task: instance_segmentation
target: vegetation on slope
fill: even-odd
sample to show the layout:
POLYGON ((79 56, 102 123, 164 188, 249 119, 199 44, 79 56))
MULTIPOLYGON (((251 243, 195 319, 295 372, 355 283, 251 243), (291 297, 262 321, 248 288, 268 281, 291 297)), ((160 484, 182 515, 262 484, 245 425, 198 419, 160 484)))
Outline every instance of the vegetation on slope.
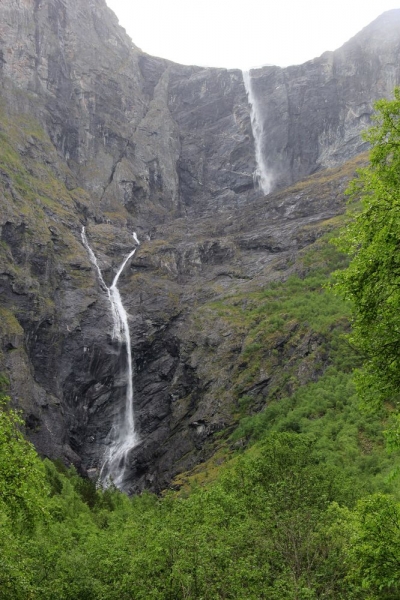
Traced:
MULTIPOLYGON (((1 588, 4 598, 94 599, 235 598, 250 599, 397 598, 399 574, 395 559, 399 541, 397 529, 398 516, 397 481, 388 477, 398 458, 388 456, 383 448, 382 415, 360 413, 351 374, 353 365, 359 360, 347 341, 349 306, 325 287, 330 271, 342 265, 345 258, 329 244, 330 233, 303 255, 304 273, 249 296, 245 306, 242 298, 232 296, 224 303, 215 303, 206 310, 246 328, 241 362, 247 362, 233 374, 239 424, 231 439, 230 460, 219 466, 216 481, 198 487, 194 482, 186 491, 158 498, 148 494, 130 499, 113 490, 102 491, 62 466, 45 461, 43 465, 19 433, 14 433, 13 446, 24 448, 14 456, 28 455, 35 465, 29 487, 34 493, 36 510, 28 516, 19 505, 11 512, 2 505, 1 588), (295 359, 275 382, 269 401, 260 413, 257 396, 244 393, 258 380, 260 369, 271 369, 286 357, 270 351, 288 323, 295 334, 319 341, 314 351, 310 345, 310 364, 315 364, 316 351, 321 358, 313 380, 303 386, 300 379, 308 357, 295 359)), ((1 426, 16 432, 17 418, 3 406, 1 426)), ((13 465, 15 490, 26 479, 21 466, 13 465)))
POLYGON ((352 475, 325 460, 317 449, 315 437, 307 434, 274 433, 223 469, 218 482, 206 487, 194 487, 187 497, 172 495, 160 498, 147 494, 130 499, 113 490, 101 491, 62 466, 40 461, 33 449, 18 432, 16 413, 6 410, 3 403, 0 424, 0 473, 2 494, 0 552, 0 588, 4 599, 113 599, 240 598, 244 599, 377 598, 397 598, 399 568, 395 560, 399 539, 396 524, 400 506, 387 495, 363 496, 352 475), (31 506, 27 513, 23 499, 26 489, 31 506), (29 479, 24 471, 29 462, 29 479))
POLYGON ((349 268, 337 276, 339 290, 352 301, 354 318, 352 340, 366 358, 363 369, 357 377, 358 391, 368 403, 376 405, 386 400, 398 399, 400 379, 399 311, 400 299, 399 285, 400 281, 399 259, 400 209, 400 88, 396 88, 394 101, 382 100, 376 103, 375 125, 364 136, 371 144, 370 165, 358 171, 358 177, 349 189, 350 197, 357 202, 361 196, 361 207, 340 237, 338 245, 352 257, 349 268))
MULTIPOLYGON (((220 466, 217 481, 159 498, 148 494, 129 499, 115 490, 100 490, 61 465, 41 460, 19 431, 20 420, 2 395, 0 407, 0 591, 4 599, 192 599, 396 600, 400 593, 400 508, 397 478, 389 475, 398 464, 399 456, 386 454, 382 432, 396 406, 396 354, 388 369, 379 369, 388 347, 384 343, 379 354, 376 340, 392 342, 396 333, 397 270, 386 263, 397 248, 393 238, 398 212, 394 201, 387 226, 383 220, 364 246, 362 236, 352 247, 356 258, 338 279, 354 303, 353 307, 334 295, 326 285, 330 271, 344 266, 346 258, 329 244, 329 234, 301 256, 303 269, 288 279, 242 298, 239 294, 201 308, 198 317, 224 321, 233 332, 239 331, 243 342, 231 376, 238 428, 231 437, 231 459, 220 466), (365 355, 373 362, 367 363, 367 387, 370 391, 371 364, 377 365, 374 376, 382 376, 385 404, 370 413, 360 412, 352 371, 365 355), (381 277, 368 267, 372 249, 384 263, 381 277), (347 340, 350 311, 355 311, 354 350, 347 340), (366 317, 370 320, 374 338, 370 344, 366 317), (378 293, 394 280, 390 293, 378 293), (274 378, 274 368, 287 363, 274 378), (268 386, 268 403, 264 390, 268 386)), ((379 213, 382 184, 377 164, 371 167, 376 188, 364 188, 369 201, 345 240, 371 226, 367 215, 373 205, 379 213)), ((383 160, 385 166, 398 170, 395 145, 383 160)), ((384 101, 383 108, 400 107, 384 101)), ((398 192, 391 190, 392 201, 398 192)))

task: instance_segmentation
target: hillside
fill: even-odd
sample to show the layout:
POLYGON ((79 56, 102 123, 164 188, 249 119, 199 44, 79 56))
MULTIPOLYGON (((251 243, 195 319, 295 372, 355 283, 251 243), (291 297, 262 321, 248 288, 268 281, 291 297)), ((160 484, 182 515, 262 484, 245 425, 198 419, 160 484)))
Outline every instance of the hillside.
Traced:
POLYGON ((75 465, 82 474, 98 477, 125 406, 127 390, 127 348, 113 337, 113 319, 108 292, 124 258, 134 248, 133 231, 141 243, 117 281, 129 323, 133 368, 134 411, 138 442, 124 458, 122 489, 131 493, 147 488, 160 493, 173 479, 211 457, 221 439, 227 440, 242 416, 260 413, 274 401, 291 396, 302 386, 318 382, 334 363, 336 337, 348 327, 345 311, 329 295, 332 311, 317 317, 323 280, 340 261, 324 242, 344 211, 344 190, 357 167, 367 160, 358 134, 368 121, 374 100, 389 93, 398 80, 398 11, 389 11, 338 51, 295 68, 281 69, 290 104, 268 92, 271 78, 279 75, 272 67, 251 74, 265 123, 280 129, 282 140, 270 131, 266 159, 273 172, 283 168, 286 174, 267 197, 254 187, 253 176, 256 167, 250 111, 241 71, 186 67, 146 55, 132 44, 103 0, 2 1, 0 8, 1 95, 0 102, 0 256, 1 330, 0 371, 8 380, 12 403, 23 410, 27 434, 41 455, 75 465), (82 238, 82 226, 102 272, 103 283, 82 238), (290 306, 292 293, 305 308, 290 306), (267 323, 271 310, 277 325, 267 323), (380 45, 379 61, 371 61, 380 45), (314 280, 310 268, 319 265, 314 280))

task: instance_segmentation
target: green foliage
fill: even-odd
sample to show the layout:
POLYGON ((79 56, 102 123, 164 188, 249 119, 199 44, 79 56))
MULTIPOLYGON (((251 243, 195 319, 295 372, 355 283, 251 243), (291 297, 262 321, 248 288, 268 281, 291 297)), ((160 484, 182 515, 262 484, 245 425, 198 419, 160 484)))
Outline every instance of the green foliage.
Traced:
MULTIPOLYGON (((122 582, 117 583, 118 597, 151 598, 236 598, 265 599, 348 598, 349 586, 344 581, 343 557, 333 529, 334 521, 328 509, 332 500, 343 500, 342 477, 335 469, 320 463, 314 453, 312 440, 289 434, 277 434, 263 444, 256 456, 245 456, 215 485, 207 489, 196 487, 186 499, 169 497, 161 501, 146 502, 146 512, 140 514, 140 526, 134 521, 129 521, 128 528, 133 551, 122 582)), ((143 500, 135 499, 136 510, 143 500)))
POLYGON ((350 578, 361 583, 362 587, 369 592, 368 598, 372 600, 396 600, 400 595, 400 505, 391 498, 380 493, 360 501, 353 516, 352 529, 352 536, 348 559, 351 565, 350 578))
MULTIPOLYGON (((353 487, 367 491, 384 490, 388 492, 394 490, 395 482, 390 482, 388 478, 393 469, 400 467, 400 458, 397 453, 390 455, 384 450, 383 426, 379 416, 360 411, 358 398, 353 381, 352 374, 341 371, 331 365, 317 382, 312 382, 296 390, 292 396, 273 401, 260 413, 242 418, 239 426, 232 436, 232 440, 245 439, 251 442, 267 439, 273 432, 293 432, 310 435, 316 440, 315 448, 326 461, 342 469, 354 478, 353 487)), ((343 339, 341 348, 345 351, 346 345, 343 339)))
MULTIPOLYGON (((31 446, 24 441, 18 429, 19 419, 14 412, 4 410, 1 419, 1 431, 9 431, 5 452, 14 462, 13 479, 3 478, 11 492, 4 500, 0 514, 0 589, 4 600, 41 599, 45 600, 190 599, 340 600, 395 599, 398 592, 398 555, 400 514, 397 503, 389 497, 365 497, 354 507, 355 501, 365 491, 355 484, 360 470, 343 469, 344 439, 338 426, 329 452, 319 438, 327 431, 309 428, 309 433, 295 433, 285 430, 284 419, 278 419, 266 437, 239 456, 222 471, 218 482, 207 487, 194 487, 186 497, 171 495, 159 499, 149 493, 130 499, 115 490, 99 490, 60 463, 40 462, 31 446), (24 529, 14 526, 25 522, 25 505, 20 506, 20 488, 25 490, 36 509, 34 527, 24 529), (27 473, 17 469, 28 457, 31 470, 27 473), (341 457, 336 461, 330 459, 341 452, 341 457)), ((315 411, 333 412, 327 421, 333 429, 342 399, 353 394, 350 380, 331 370, 315 389, 298 391, 292 407, 303 431, 308 430, 304 423, 316 423, 315 411)), ((352 421, 351 410, 343 418, 352 421)))
POLYGON ((399 396, 400 374, 400 263, 399 243, 400 233, 400 89, 396 88, 393 100, 381 100, 375 104, 375 126, 365 133, 365 138, 372 146, 369 166, 358 171, 358 177, 350 186, 348 192, 352 201, 361 199, 361 208, 355 211, 352 219, 337 242, 340 249, 349 253, 352 259, 348 269, 337 274, 337 286, 340 292, 353 303, 353 327, 352 342, 362 352, 366 359, 364 368, 357 374, 356 381, 360 393, 369 404, 376 407, 384 400, 397 401, 399 396))
MULTIPOLYGON (((22 600, 30 597, 31 588, 28 575, 29 567, 29 562, 26 558, 24 550, 29 542, 29 537, 45 520, 48 516, 47 502, 48 492, 43 465, 31 444, 25 440, 20 430, 23 422, 18 412, 8 408, 9 399, 0 393, 0 584, 1 596, 5 598, 17 598, 22 600)), ((3 375, 0 379, 0 385, 3 389, 7 383, 3 375)))
POLYGON ((6 519, 10 519, 14 527, 23 530, 34 528, 36 520, 42 518, 45 513, 45 499, 48 493, 43 466, 31 444, 25 440, 19 428, 23 422, 18 412, 8 408, 8 398, 0 395, 0 510, 6 519))

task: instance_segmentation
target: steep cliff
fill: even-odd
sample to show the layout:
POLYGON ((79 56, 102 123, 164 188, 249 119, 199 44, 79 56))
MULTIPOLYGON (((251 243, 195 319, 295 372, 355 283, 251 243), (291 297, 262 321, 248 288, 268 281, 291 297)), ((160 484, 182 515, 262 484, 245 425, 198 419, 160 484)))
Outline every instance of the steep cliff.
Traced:
POLYGON ((34 116, 44 128, 58 154, 70 170, 67 184, 70 189, 81 185, 92 194, 102 214, 120 212, 125 221, 131 215, 154 220, 184 213, 188 210, 205 210, 208 203, 233 202, 237 193, 252 192, 253 147, 245 94, 240 71, 184 67, 145 55, 132 44, 103 0, 95 0, 85 3, 80 0, 29 0, 14 2, 8 0, 1 5, 0 43, 3 96, 9 111, 34 116))
MULTIPOLYGON (((95 435, 101 440, 83 453, 99 458, 110 423, 125 390, 119 374, 120 349, 111 342, 111 322, 107 300, 103 296, 79 236, 82 223, 97 224, 98 245, 93 239, 107 277, 131 244, 131 230, 149 231, 154 225, 188 213, 200 213, 257 196, 252 185, 254 162, 250 122, 240 72, 184 67, 144 55, 130 41, 103 0, 88 3, 76 0, 33 1, 3 2, 0 11, 2 157, 1 162, 2 204, 2 369, 10 376, 12 397, 25 410, 30 435, 41 452, 52 456, 62 455, 80 464, 83 445, 95 435), (94 426, 86 414, 89 409, 99 414, 94 426)), ((160 312, 169 311, 160 301, 160 312)))
MULTIPOLYGON (((241 71, 181 66, 143 54, 130 41, 103 0, 4 0, 0 6, 0 206, 0 335, 0 371, 9 377, 12 401, 23 409, 28 434, 42 454, 67 460, 96 475, 107 447, 107 436, 125 398, 125 352, 113 338, 109 300, 80 236, 83 224, 108 286, 125 255, 132 249, 132 230, 136 231, 142 244, 123 272, 119 285, 130 323, 134 368, 134 400, 140 443, 131 451, 125 489, 132 491, 147 487, 162 490, 176 473, 190 468, 213 452, 215 436, 226 435, 237 420, 238 395, 248 392, 245 384, 233 391, 243 364, 245 330, 216 319, 210 303, 237 294, 251 293, 304 268, 300 253, 331 227, 331 218, 343 211, 343 189, 358 163, 354 161, 339 170, 322 173, 287 190, 265 198, 253 188, 254 150, 249 109, 241 71)), ((322 96, 331 87, 320 82, 321 98, 329 100, 331 115, 341 114, 337 129, 323 129, 329 118, 312 121, 308 111, 291 120, 269 112, 271 103, 283 110, 284 101, 272 93, 262 100, 266 117, 286 138, 290 177, 276 182, 291 181, 318 168, 342 161, 361 149, 360 141, 347 141, 356 134, 342 108, 351 104, 355 88, 368 89, 368 102, 384 93, 378 76, 360 73, 337 88, 333 99, 322 96), (326 146, 333 157, 322 161, 318 140, 330 138, 326 146), (308 162, 303 157, 312 150, 314 158, 308 162)), ((310 329, 299 332, 277 342, 283 357, 291 355, 298 371, 303 373, 318 345, 310 342, 310 329)), ((266 403, 272 378, 260 364, 248 382, 258 410, 266 403)), ((375 29, 393 31, 384 18, 360 34, 368 57, 375 47, 375 29)), ((253 74, 257 94, 281 71, 288 77, 291 71, 268 68, 253 74)), ((303 69, 303 93, 314 84, 307 65, 293 68, 293 91, 299 87, 296 76, 303 69)), ((282 140, 270 135, 268 149, 286 166, 282 140)), ((392 34, 384 56, 398 52, 397 38, 392 34)), ((314 64, 326 65, 326 54, 314 64)), ((351 69, 351 58, 346 54, 346 69, 351 69)))
POLYGON ((263 132, 262 148, 264 157, 274 185, 281 188, 320 169, 338 165, 366 148, 359 134, 368 126, 373 109, 373 103, 377 98, 390 97, 394 87, 400 83, 400 9, 395 9, 385 13, 336 51, 325 53, 321 56, 304 64, 283 68, 268 66, 251 72, 254 93, 260 108, 260 119, 263 132))

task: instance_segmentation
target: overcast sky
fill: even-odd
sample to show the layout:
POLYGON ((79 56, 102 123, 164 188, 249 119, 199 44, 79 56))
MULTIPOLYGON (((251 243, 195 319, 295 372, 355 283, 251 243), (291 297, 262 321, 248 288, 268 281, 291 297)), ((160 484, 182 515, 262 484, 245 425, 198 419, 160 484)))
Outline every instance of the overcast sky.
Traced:
POLYGON ((336 0, 329 2, 321 0, 142 0, 105 0, 115 13, 135 44, 147 53, 185 64, 246 69, 264 64, 272 64, 283 66, 302 63, 321 54, 327 50, 335 50, 383 12, 393 8, 400 8, 400 0, 336 0))

